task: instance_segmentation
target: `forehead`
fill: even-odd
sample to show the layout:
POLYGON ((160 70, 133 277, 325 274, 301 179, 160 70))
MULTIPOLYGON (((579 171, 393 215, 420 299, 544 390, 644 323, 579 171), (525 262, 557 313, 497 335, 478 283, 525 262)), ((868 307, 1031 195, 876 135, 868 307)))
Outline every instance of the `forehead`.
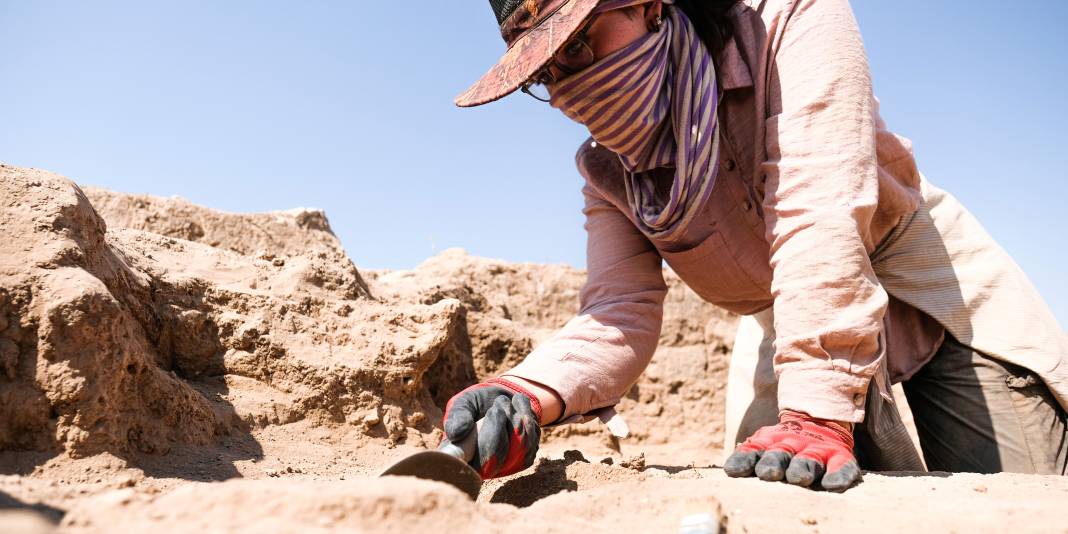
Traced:
POLYGON ((643 23, 640 16, 637 16, 640 11, 631 7, 607 11, 594 15, 593 23, 586 22, 585 24, 589 24, 587 31, 587 35, 594 36, 601 35, 633 26, 641 26, 643 23))

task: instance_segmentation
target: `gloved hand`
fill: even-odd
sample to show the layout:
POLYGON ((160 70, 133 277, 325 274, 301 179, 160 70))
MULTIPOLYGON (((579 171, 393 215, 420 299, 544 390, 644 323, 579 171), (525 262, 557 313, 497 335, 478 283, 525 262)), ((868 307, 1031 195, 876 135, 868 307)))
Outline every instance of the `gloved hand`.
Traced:
POLYGON ((483 479, 506 476, 527 468, 533 464, 540 440, 541 430, 539 423, 541 415, 541 407, 537 398, 518 385, 501 378, 495 378, 469 387, 452 397, 446 405, 444 417, 444 427, 447 438, 454 443, 458 443, 474 430, 479 419, 483 420, 477 436, 477 448, 474 458, 469 462, 480 474, 483 479))
POLYGON ((733 454, 724 462, 724 471, 730 477, 747 477, 756 474, 761 480, 778 481, 785 479, 789 483, 807 487, 820 480, 823 489, 839 492, 845 491, 861 478, 861 471, 853 453, 854 440, 850 431, 838 423, 814 418, 800 412, 785 410, 780 414, 780 424, 763 427, 738 446, 733 454))

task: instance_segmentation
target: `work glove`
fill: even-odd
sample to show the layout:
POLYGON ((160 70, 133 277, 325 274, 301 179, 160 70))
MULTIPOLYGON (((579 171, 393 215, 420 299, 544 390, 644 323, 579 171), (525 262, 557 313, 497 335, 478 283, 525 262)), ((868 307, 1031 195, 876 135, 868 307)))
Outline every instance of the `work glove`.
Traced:
POLYGON ((476 453, 468 463, 477 470, 483 479, 502 477, 526 469, 533 464, 540 440, 541 430, 539 423, 541 415, 541 406, 536 397, 520 386, 501 378, 495 378, 469 387, 452 397, 446 405, 443 424, 447 439, 457 444, 476 429, 476 422, 483 420, 478 428, 476 453))
POLYGON ((861 471, 853 453, 854 440, 850 431, 840 424, 830 421, 813 418, 801 412, 786 410, 780 413, 780 424, 763 427, 738 446, 733 454, 724 462, 724 471, 730 477, 748 477, 754 474, 764 481, 780 481, 784 479, 791 484, 808 487, 819 481, 824 489, 837 492, 845 491, 861 478, 861 471))

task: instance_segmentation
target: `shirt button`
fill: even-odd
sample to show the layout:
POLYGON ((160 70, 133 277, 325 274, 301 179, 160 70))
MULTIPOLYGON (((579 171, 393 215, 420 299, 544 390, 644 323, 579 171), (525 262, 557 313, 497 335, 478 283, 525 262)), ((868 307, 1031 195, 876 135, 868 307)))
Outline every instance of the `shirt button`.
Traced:
POLYGON ((725 169, 728 171, 732 171, 736 168, 736 164, 734 160, 732 159, 728 159, 725 163, 725 169))

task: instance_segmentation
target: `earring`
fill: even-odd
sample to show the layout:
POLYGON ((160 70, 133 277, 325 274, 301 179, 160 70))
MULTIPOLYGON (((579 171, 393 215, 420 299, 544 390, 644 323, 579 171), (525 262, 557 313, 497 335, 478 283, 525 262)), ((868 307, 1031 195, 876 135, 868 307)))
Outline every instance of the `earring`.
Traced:
POLYGON ((650 30, 654 32, 658 32, 661 28, 663 22, 660 14, 658 14, 655 19, 653 24, 650 30))

